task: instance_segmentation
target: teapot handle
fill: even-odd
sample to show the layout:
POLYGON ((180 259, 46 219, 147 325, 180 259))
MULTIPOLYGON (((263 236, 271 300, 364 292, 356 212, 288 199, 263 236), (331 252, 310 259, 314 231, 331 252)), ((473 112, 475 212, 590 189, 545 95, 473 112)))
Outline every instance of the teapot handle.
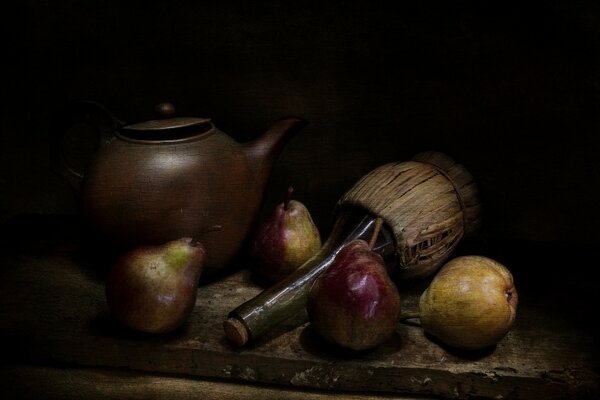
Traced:
POLYGON ((115 136, 114 132, 124 124, 102 105, 92 101, 80 101, 70 104, 58 113, 54 121, 53 134, 54 150, 57 156, 57 171, 70 183, 72 187, 79 191, 85 172, 85 168, 76 168, 69 160, 69 153, 73 155, 72 150, 68 151, 65 145, 68 137, 74 139, 78 136, 83 135, 95 135, 95 147, 93 152, 95 152, 115 136))

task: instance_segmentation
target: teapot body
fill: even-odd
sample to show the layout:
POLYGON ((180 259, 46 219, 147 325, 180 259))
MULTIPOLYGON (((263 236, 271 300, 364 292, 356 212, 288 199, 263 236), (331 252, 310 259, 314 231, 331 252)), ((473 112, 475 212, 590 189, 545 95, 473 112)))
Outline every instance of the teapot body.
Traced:
POLYGON ((54 127, 58 171, 81 193, 81 212, 88 232, 98 241, 121 248, 143 245, 160 244, 183 237, 189 237, 201 241, 207 253, 204 272, 209 275, 226 270, 239 253, 258 216, 265 188, 274 162, 288 139, 306 124, 305 120, 295 117, 288 117, 277 120, 259 137, 247 143, 239 143, 215 127, 210 118, 174 117, 175 110, 171 103, 160 103, 155 110, 160 118, 127 125, 97 102, 81 101, 70 105, 57 115, 54 127), (97 139, 97 149, 83 170, 74 169, 66 153, 65 139, 94 131, 97 139))
POLYGON ((121 246, 129 246, 164 243, 175 238, 187 236, 195 238, 202 235, 202 242, 207 252, 205 271, 210 274, 226 267, 240 249, 258 214, 263 188, 254 181, 254 169, 241 144, 214 128, 196 137, 171 140, 138 140, 116 135, 100 148, 85 173, 82 189, 82 213, 89 226, 107 240, 121 246), (220 225, 222 230, 203 235, 215 225, 220 225))

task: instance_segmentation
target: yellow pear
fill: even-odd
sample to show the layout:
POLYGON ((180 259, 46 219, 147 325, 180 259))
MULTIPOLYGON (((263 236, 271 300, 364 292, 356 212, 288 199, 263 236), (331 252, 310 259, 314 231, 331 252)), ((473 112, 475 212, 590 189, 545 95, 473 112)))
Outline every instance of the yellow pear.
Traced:
POLYGON ((511 328, 515 320, 518 298, 512 275, 506 267, 498 262, 487 257, 470 255, 458 257, 445 264, 433 279, 429 286, 421 295, 419 304, 421 325, 426 332, 453 347, 472 350, 492 346, 499 342, 511 328))

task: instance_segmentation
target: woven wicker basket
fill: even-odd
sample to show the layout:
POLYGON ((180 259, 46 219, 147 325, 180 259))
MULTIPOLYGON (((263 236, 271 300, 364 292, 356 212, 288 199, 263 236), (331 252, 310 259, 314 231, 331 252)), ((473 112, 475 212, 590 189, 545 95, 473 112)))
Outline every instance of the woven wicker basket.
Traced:
POLYGON ((411 161, 386 164, 373 170, 358 181, 338 202, 338 207, 357 206, 365 209, 381 217, 394 234, 396 241, 396 248, 398 263, 398 279, 402 281, 423 278, 435 272, 448 258, 462 238, 478 229, 480 222, 481 209, 476 186, 470 173, 462 166, 444 154, 437 152, 418 153, 411 161))

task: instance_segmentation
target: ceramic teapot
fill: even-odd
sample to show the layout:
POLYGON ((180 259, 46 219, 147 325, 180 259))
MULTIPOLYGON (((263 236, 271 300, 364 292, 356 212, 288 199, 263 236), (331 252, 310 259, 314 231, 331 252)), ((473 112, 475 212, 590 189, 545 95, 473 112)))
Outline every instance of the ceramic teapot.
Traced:
POLYGON ((175 238, 186 236, 196 237, 200 235, 207 252, 205 271, 209 274, 225 269, 238 253, 257 219, 264 192, 273 164, 287 139, 305 125, 305 121, 297 117, 284 118, 277 121, 259 138, 247 143, 239 143, 215 127, 211 119, 174 117, 174 107, 167 102, 156 107, 161 118, 126 125, 101 105, 91 102, 78 102, 61 120, 62 141, 60 147, 61 170, 71 183, 80 188, 82 217, 92 232, 114 244, 124 246, 162 243, 175 238), (83 126, 95 130, 100 143, 83 172, 75 170, 65 156, 64 137, 83 126), (205 234, 217 224, 222 229, 205 234))

